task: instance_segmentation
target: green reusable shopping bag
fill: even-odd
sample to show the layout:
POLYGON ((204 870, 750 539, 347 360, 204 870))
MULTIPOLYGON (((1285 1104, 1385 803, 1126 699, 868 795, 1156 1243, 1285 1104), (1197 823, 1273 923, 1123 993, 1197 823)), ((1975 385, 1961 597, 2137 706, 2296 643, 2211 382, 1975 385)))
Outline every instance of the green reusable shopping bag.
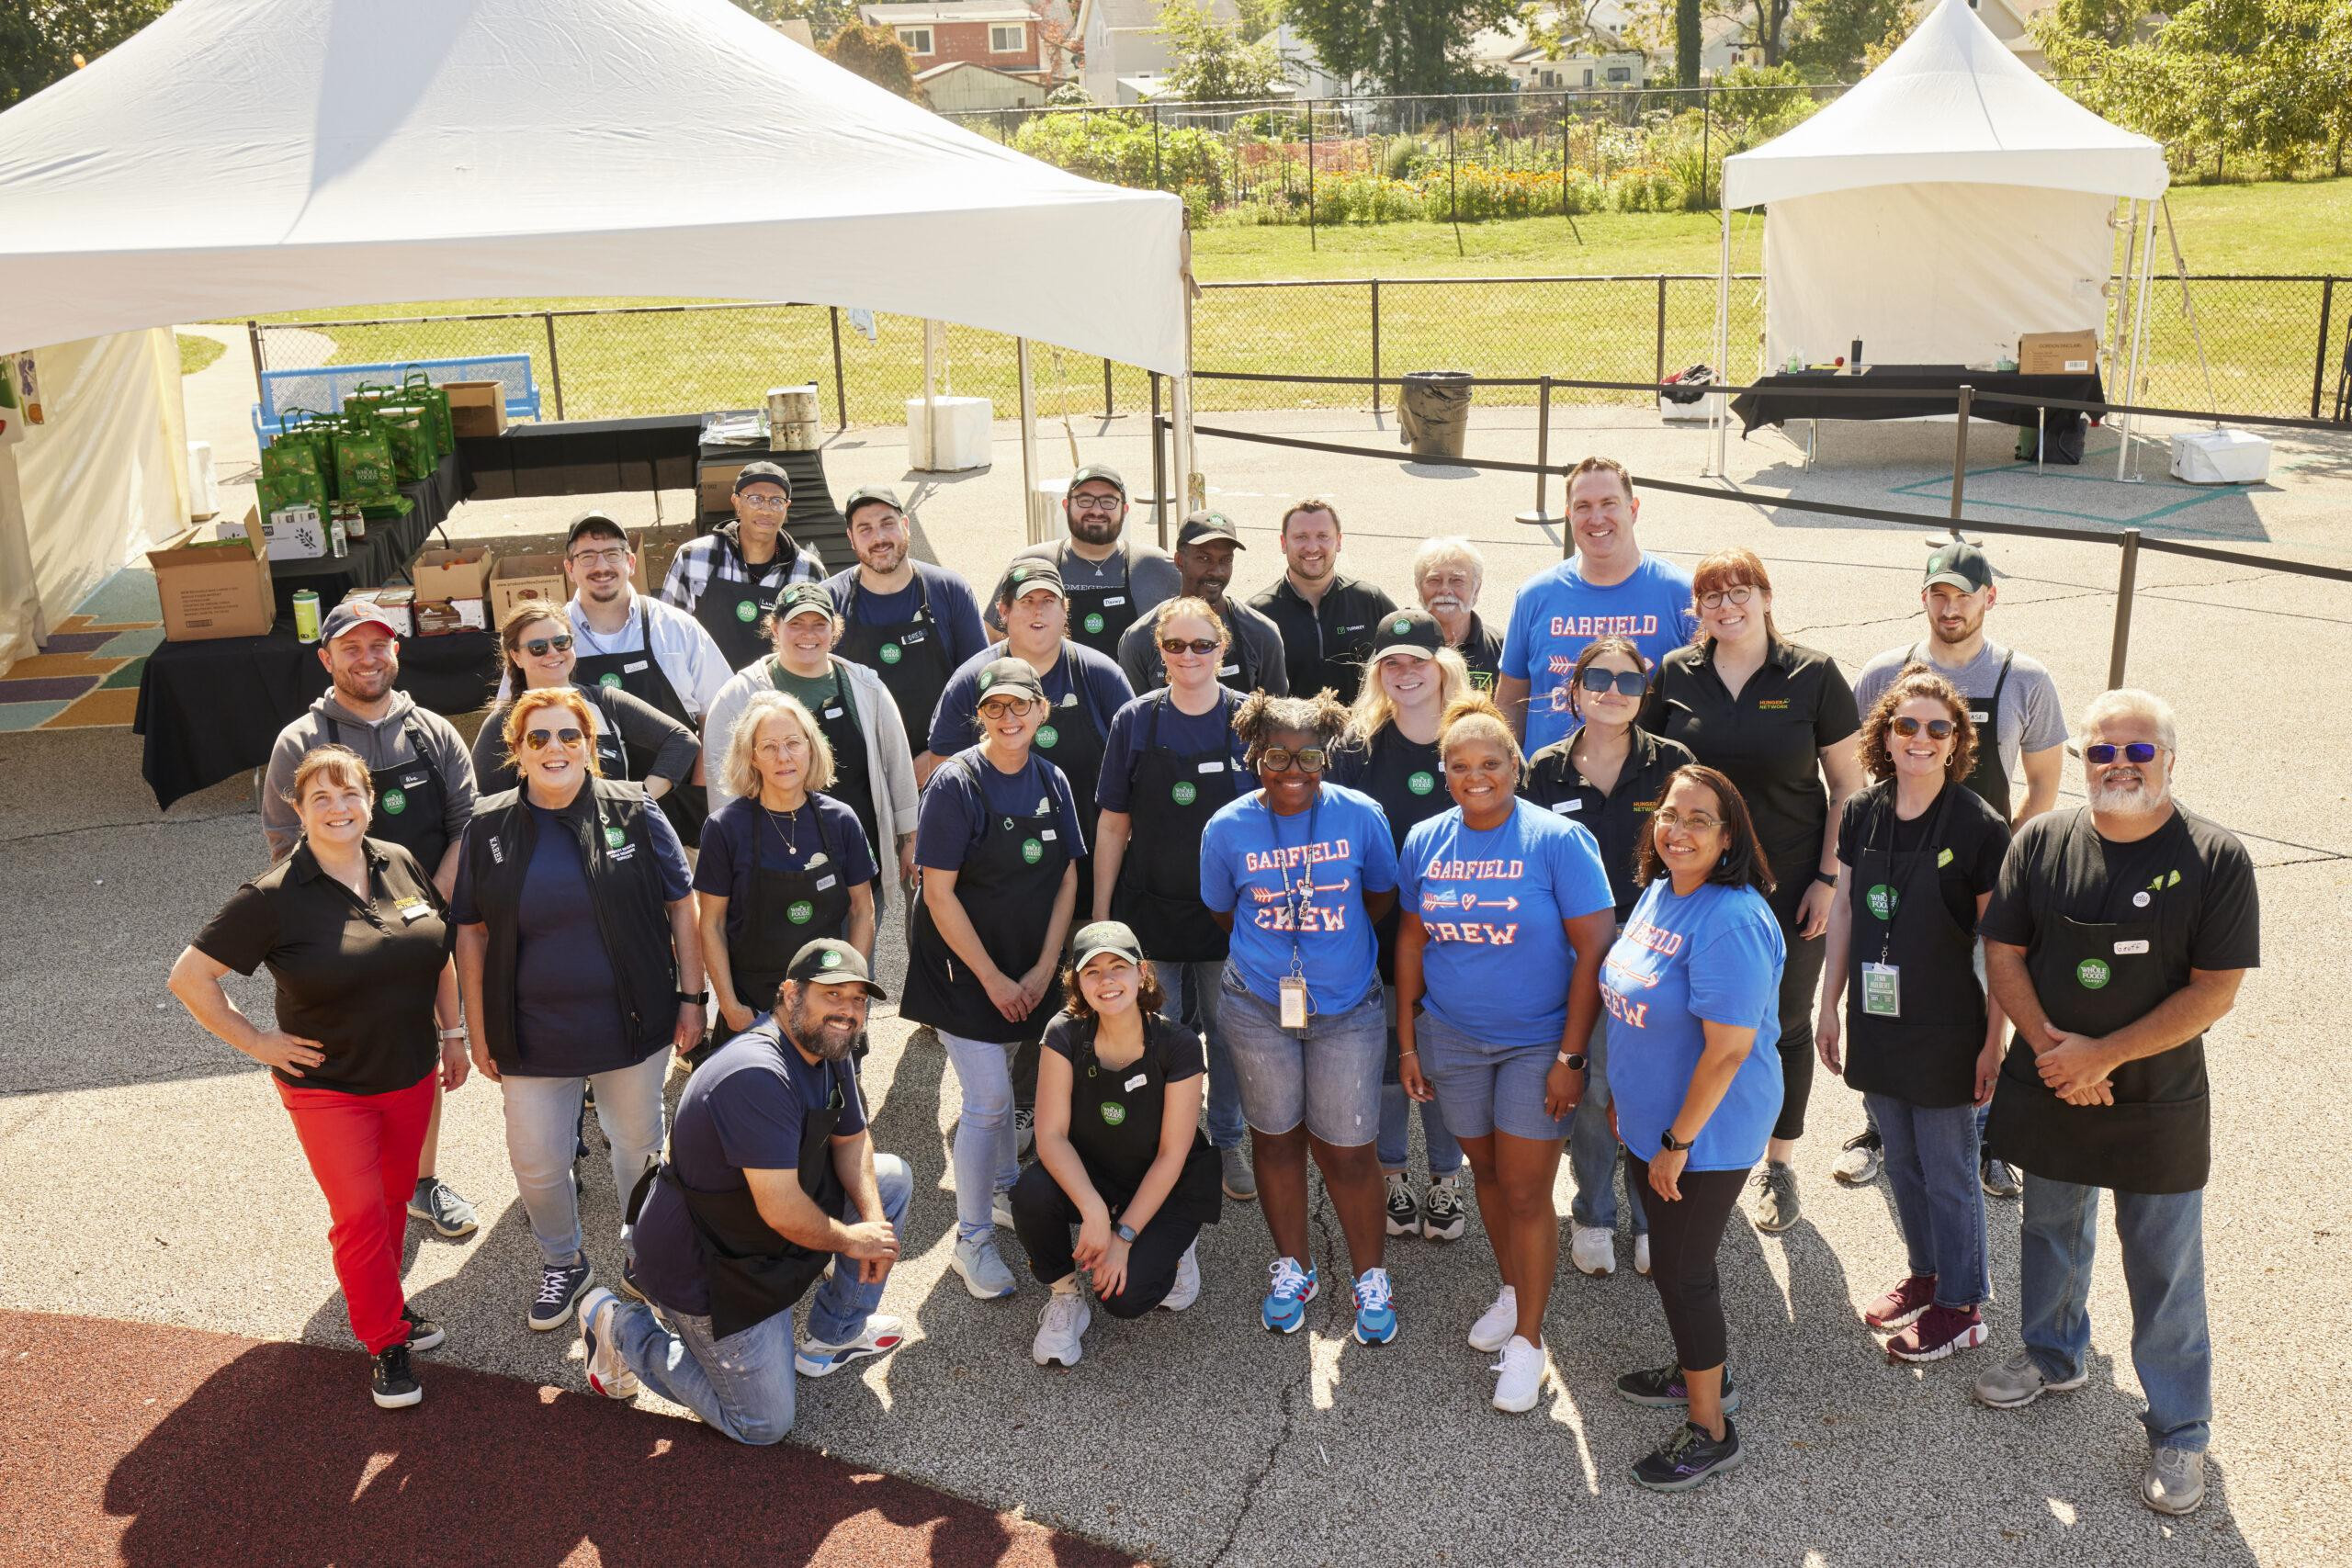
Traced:
POLYGON ((376 416, 379 426, 390 438, 397 481, 402 484, 415 483, 430 476, 438 461, 431 434, 429 412, 420 404, 380 404, 376 416))
POLYGON ((337 499, 367 506, 386 504, 401 499, 392 438, 368 406, 348 400, 334 442, 334 465, 337 499))
POLYGON ((444 389, 433 384, 427 373, 420 369, 411 369, 404 374, 401 390, 406 400, 423 406, 429 412, 435 462, 455 451, 454 426, 447 395, 444 389))
POLYGON ((324 512, 330 500, 329 479, 315 445, 310 440, 282 435, 261 452, 260 474, 256 487, 258 506, 265 515, 288 506, 312 504, 324 512))

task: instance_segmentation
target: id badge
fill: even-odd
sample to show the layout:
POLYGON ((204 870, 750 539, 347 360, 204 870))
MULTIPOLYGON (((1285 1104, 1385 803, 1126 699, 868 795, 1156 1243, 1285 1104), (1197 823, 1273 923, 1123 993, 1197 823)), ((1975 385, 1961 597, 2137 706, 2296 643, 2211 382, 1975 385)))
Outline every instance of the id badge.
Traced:
POLYGON ((1899 966, 1865 962, 1861 966, 1864 1011, 1870 1017, 1900 1018, 1899 966))
POLYGON ((1288 1030, 1304 1031, 1308 1025, 1308 998, 1306 981, 1300 976, 1287 976, 1281 978, 1279 991, 1279 1012, 1280 1027, 1288 1030))

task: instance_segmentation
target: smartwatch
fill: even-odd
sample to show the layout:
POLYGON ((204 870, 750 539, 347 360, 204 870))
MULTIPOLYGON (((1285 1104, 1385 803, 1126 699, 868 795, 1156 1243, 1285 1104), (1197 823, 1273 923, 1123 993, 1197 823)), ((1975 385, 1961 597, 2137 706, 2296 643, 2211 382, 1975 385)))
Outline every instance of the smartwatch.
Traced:
POLYGON ((1585 1054, 1562 1051, 1555 1053, 1555 1058, 1558 1063, 1576 1071, 1583 1071, 1587 1069, 1589 1059, 1585 1054))
POLYGON ((1117 1238, 1124 1242, 1131 1244, 1136 1239, 1137 1232, 1125 1223, 1122 1222, 1114 1225, 1114 1232, 1117 1238))
POLYGON ((1836 874, 1816 871, 1814 874, 1815 881, 1825 886, 1835 887, 1838 879, 1836 874))
POLYGON ((693 992, 678 991, 674 993, 675 998, 680 1004, 689 1006, 703 1006, 707 1000, 703 992, 693 992))
POLYGON ((1692 1142, 1681 1141, 1676 1138, 1669 1124, 1661 1134, 1660 1145, 1663 1150, 1670 1152, 1682 1152, 1690 1150, 1693 1145, 1692 1142))

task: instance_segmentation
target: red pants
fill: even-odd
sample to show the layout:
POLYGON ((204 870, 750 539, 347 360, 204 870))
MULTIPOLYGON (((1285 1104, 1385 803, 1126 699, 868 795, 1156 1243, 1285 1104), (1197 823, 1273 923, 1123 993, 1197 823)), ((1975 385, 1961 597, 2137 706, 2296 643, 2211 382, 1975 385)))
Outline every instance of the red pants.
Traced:
POLYGON ((407 1212, 434 1104, 435 1074, 407 1089, 375 1096, 291 1087, 273 1077, 334 1219, 330 1233, 334 1271, 345 1294, 351 1327, 371 1354, 403 1341, 407 1333, 400 1269, 407 1212))

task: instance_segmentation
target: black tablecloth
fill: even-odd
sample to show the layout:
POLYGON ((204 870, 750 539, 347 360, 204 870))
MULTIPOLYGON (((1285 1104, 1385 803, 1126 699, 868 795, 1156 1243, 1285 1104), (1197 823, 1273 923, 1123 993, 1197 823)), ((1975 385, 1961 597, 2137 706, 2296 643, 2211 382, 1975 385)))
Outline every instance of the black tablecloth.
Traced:
POLYGON ((294 593, 306 589, 317 592, 323 615, 355 588, 378 586, 405 572, 433 530, 445 521, 464 493, 463 454, 445 457, 427 478, 400 489, 414 503, 407 515, 397 518, 368 518, 366 538, 345 556, 273 560, 270 567, 277 604, 281 614, 290 609, 294 593))
MULTIPOLYGON (((142 772, 160 807, 265 763, 278 733, 330 684, 316 646, 297 642, 289 616, 266 637, 164 643, 146 660, 132 728, 144 740, 142 772)), ((446 714, 466 714, 487 704, 500 676, 495 638, 487 632, 465 631, 440 637, 403 639, 398 684, 425 708, 446 714)))
MULTIPOLYGON (((1758 378, 1757 385, 1768 390, 1740 394, 1729 405, 1741 421, 1743 436, 1762 424, 1781 425, 1791 420, 1877 421, 1954 413, 1958 404, 1953 397, 1917 395, 1935 389, 1948 392, 1966 384, 1977 391, 2104 403, 2103 383, 2097 372, 2076 375, 2039 375, 1976 370, 1956 366, 1872 366, 1853 376, 1823 373, 1779 374, 1758 378), (1815 396, 1824 388, 1835 392, 1867 391, 1871 396, 1815 396)), ((2030 405, 1976 401, 1970 418, 2032 428, 2041 423, 2041 410, 2030 405)), ((2052 410, 2049 420, 2052 430, 2080 416, 2076 410, 2052 410)))
MULTIPOLYGON (((816 548, 835 571, 850 563, 846 522, 833 502, 824 472, 821 451, 763 449, 749 446, 703 445, 697 450, 697 503, 699 507, 699 468, 703 465, 735 465, 754 461, 771 461, 781 467, 788 476, 791 499, 785 526, 797 543, 816 548)), ((732 508, 698 515, 699 531, 706 532, 731 519, 732 508)))

